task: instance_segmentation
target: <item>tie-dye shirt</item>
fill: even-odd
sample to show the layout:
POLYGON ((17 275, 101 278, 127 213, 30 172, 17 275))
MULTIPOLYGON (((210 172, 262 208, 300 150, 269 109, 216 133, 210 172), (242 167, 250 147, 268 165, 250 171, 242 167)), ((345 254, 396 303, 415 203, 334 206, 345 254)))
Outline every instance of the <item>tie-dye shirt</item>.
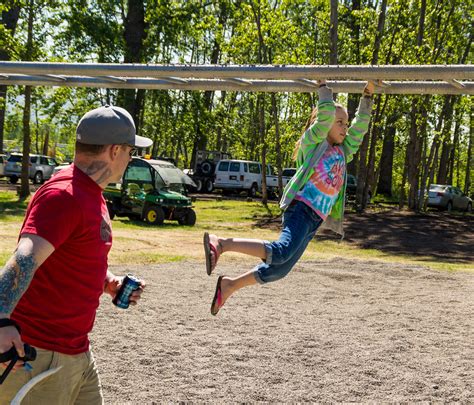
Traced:
MULTIPOLYGON (((297 169, 296 173, 286 186, 280 202, 280 208, 284 210, 289 207, 292 201, 305 186, 314 174, 315 170, 319 167, 318 162, 330 146, 326 139, 329 131, 335 119, 336 108, 334 103, 332 90, 326 86, 318 88, 319 99, 318 106, 318 112, 316 120, 304 133, 300 139, 301 141, 297 156, 297 169)), ((344 154, 346 164, 350 162, 358 149, 368 129, 372 104, 371 98, 361 97, 358 111, 353 122, 348 131, 341 148, 344 154)), ((329 214, 320 228, 325 226, 343 235, 342 223, 344 211, 345 184, 343 184, 336 196, 329 214)))
POLYGON ((344 183, 345 165, 344 153, 341 147, 337 146, 329 146, 326 150, 320 160, 315 163, 314 169, 313 173, 303 188, 297 194, 295 199, 302 201, 310 207, 325 221, 338 197, 339 192, 344 183))

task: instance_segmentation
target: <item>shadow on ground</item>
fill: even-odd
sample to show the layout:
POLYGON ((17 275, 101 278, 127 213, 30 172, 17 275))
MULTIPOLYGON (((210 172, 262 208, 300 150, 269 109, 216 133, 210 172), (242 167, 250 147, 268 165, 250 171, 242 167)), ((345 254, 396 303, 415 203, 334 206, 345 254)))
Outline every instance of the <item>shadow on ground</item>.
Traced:
MULTIPOLYGON (((350 212, 346 213, 344 225, 345 233, 345 241, 363 248, 380 250, 389 254, 397 254, 421 257, 428 256, 445 261, 450 261, 458 263, 467 263, 472 262, 474 254, 474 216, 460 213, 453 214, 433 212, 421 214, 405 211, 392 210, 381 212, 370 212, 359 214, 350 212)), ((258 223, 259 226, 279 228, 281 219, 277 218, 270 221, 258 223)), ((323 239, 337 239, 337 235, 325 233, 316 236, 323 239)))

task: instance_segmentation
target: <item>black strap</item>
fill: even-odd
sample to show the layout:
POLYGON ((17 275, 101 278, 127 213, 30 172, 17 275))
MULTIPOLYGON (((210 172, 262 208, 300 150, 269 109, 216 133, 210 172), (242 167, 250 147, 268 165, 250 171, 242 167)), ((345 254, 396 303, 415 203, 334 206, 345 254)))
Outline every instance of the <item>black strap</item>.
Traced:
POLYGON ((0 319, 0 328, 6 327, 8 326, 12 326, 16 327, 16 328, 21 335, 21 329, 17 322, 11 319, 7 318, 2 318, 4 319, 0 319))
MULTIPOLYGON (((28 361, 32 361, 36 359, 36 350, 32 347, 27 344, 24 344, 24 349, 25 353, 24 357, 19 357, 15 347, 13 345, 8 351, 4 353, 0 353, 0 363, 4 363, 9 362, 4 372, 0 376, 0 385, 3 383, 18 360, 28 361)), ((18 330, 18 334, 22 332, 18 324, 13 319, 4 318, 0 320, 0 328, 9 326, 13 326, 18 330)))

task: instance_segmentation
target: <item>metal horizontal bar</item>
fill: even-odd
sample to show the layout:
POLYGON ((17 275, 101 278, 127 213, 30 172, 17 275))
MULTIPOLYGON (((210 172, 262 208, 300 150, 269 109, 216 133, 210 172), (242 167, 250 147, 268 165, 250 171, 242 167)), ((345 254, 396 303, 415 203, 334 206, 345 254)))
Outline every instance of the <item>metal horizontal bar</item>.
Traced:
POLYGON ((300 83, 309 87, 315 88, 319 87, 318 83, 317 82, 306 79, 297 79, 294 81, 300 83))
POLYGON ((163 80, 173 84, 184 84, 188 82, 188 80, 180 79, 181 78, 167 77, 162 77, 161 80, 163 80))
POLYGON ((241 86, 247 86, 251 84, 251 81, 245 79, 233 78, 227 78, 226 81, 234 83, 241 86))
MULTIPOLYGON (((231 81, 219 80, 190 79, 187 83, 180 84, 170 83, 164 80, 144 78, 130 78, 125 82, 115 82, 105 81, 100 78, 73 76, 68 76, 66 82, 60 83, 49 80, 45 77, 37 76, 11 75, 7 78, 0 77, 0 84, 10 85, 55 86, 107 88, 116 88, 170 90, 197 90, 201 91, 208 90, 268 92, 297 92, 308 93, 317 90, 297 81, 285 80, 254 80, 244 87, 231 81)), ((463 82, 463 88, 457 88, 446 82, 436 82, 420 81, 418 82, 387 82, 385 87, 376 86, 375 93, 382 94, 474 94, 474 82, 463 82)), ((327 81, 328 85, 337 93, 362 93, 366 82, 358 81, 327 81)))
POLYGON ((51 79, 53 81, 59 82, 63 82, 67 80, 64 76, 53 75, 49 74, 44 74, 46 75, 39 75, 51 79))
POLYGON ((365 65, 361 66, 355 65, 216 65, 184 65, 172 64, 168 65, 138 64, 60 63, 36 62, 0 61, 0 72, 4 73, 36 75, 41 74, 92 76, 147 77, 155 78, 164 77, 197 78, 209 79, 213 78, 270 79, 294 80, 302 78, 310 80, 324 79, 369 80, 474 80, 474 65, 365 65))
POLYGON ((448 79, 448 84, 449 83, 455 87, 461 89, 465 88, 464 87, 464 84, 454 79, 450 79, 449 81, 448 79))
POLYGON ((112 76, 101 76, 97 77, 105 81, 106 82, 110 81, 111 82, 118 82, 123 83, 121 82, 125 82, 128 80, 125 78, 118 77, 112 76))

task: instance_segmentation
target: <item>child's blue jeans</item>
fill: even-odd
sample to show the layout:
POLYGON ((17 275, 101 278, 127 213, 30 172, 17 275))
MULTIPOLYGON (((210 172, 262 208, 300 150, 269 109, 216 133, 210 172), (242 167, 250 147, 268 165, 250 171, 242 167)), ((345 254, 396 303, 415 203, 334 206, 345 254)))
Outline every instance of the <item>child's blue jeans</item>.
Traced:
POLYGON ((314 236, 318 228, 321 224, 322 220, 311 208, 301 201, 294 200, 286 210, 283 215, 283 229, 278 240, 273 242, 264 241, 267 257, 265 262, 257 266, 254 273, 256 280, 260 283, 272 282, 280 279, 286 276, 297 262, 304 252, 307 246, 314 236))

